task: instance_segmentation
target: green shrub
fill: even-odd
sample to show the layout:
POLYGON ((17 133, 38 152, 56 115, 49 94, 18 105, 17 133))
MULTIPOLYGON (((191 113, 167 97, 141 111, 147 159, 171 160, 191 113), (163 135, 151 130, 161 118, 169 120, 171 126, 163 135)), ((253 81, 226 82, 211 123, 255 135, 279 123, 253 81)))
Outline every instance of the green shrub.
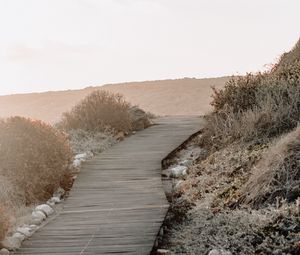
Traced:
POLYGON ((111 93, 103 90, 99 90, 93 92, 85 98, 70 111, 63 114, 62 121, 57 125, 61 128, 68 131, 74 129, 81 129, 90 132, 104 132, 108 130, 112 130, 115 132, 121 131, 128 132, 132 129, 132 125, 129 113, 130 105, 129 103, 125 101, 124 97, 119 94, 111 93))
POLYGON ((0 121, 0 176, 4 176, 18 189, 24 192, 26 204, 30 204, 39 201, 48 199, 58 187, 62 185, 66 188, 70 180, 70 167, 72 160, 72 153, 66 138, 64 135, 52 127, 39 121, 34 121, 29 119, 18 117, 13 117, 0 121))

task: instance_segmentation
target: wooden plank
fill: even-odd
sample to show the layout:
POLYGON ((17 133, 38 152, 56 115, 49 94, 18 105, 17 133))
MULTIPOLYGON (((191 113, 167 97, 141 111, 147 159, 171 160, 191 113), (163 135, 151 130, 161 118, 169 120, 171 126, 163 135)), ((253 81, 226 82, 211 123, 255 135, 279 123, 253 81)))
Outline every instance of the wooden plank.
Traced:
POLYGON ((150 254, 154 243, 169 206, 164 193, 161 180, 161 160, 182 143, 191 135, 200 129, 201 121, 200 117, 165 117, 157 120, 155 125, 136 134, 97 156, 83 165, 83 168, 78 177, 61 213, 44 227, 36 232, 31 238, 25 241, 22 247, 16 254, 59 254, 63 255, 72 254, 83 254, 87 255, 98 254, 150 254))

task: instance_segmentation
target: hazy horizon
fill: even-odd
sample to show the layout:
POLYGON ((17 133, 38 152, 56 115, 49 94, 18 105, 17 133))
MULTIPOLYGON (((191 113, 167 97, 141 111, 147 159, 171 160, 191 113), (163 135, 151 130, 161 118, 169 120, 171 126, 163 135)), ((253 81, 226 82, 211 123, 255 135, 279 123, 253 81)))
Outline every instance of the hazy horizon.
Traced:
POLYGON ((106 84, 136 81, 174 79, 186 77, 204 78, 224 76, 264 70, 266 64, 274 63, 282 53, 291 49, 298 39, 300 34, 295 27, 300 21, 298 13, 300 2, 295 0, 286 1, 258 0, 249 1, 197 0, 91 0, 0 0, 0 71, 0 95, 58 90, 77 89, 106 84))

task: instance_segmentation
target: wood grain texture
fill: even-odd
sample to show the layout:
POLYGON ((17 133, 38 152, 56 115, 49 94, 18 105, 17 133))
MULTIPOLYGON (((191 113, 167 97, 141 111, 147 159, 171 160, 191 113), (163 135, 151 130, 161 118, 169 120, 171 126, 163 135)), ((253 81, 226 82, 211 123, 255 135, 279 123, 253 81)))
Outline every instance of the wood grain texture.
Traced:
POLYGON ((22 248, 14 254, 83 254, 87 255, 102 254, 150 254, 158 232, 162 224, 169 206, 164 193, 161 180, 161 162, 169 153, 201 128, 201 117, 165 117, 156 120, 156 125, 138 133, 97 156, 84 164, 71 192, 64 204, 63 211, 44 227, 36 232, 32 237, 24 242, 22 248))

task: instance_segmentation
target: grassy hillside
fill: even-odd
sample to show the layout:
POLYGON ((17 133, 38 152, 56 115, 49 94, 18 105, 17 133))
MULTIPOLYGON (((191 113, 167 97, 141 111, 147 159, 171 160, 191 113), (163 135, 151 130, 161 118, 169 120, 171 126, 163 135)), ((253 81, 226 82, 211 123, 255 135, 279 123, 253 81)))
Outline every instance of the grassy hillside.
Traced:
MULTIPOLYGON (((209 104, 211 92, 211 85, 221 89, 229 78, 225 77, 222 78, 200 79, 184 79, 140 82, 106 85, 101 87, 109 91, 123 94, 126 100, 135 105, 139 105, 140 107, 157 115, 193 115, 204 114, 211 109, 209 104)), ((100 87, 91 87, 81 90, 72 90, 56 92, 37 93, 6 96, 0 96, 0 117, 6 117, 16 115, 35 118, 52 123, 59 120, 62 113, 68 111, 77 103, 93 91, 100 88, 100 87)))
POLYGON ((220 90, 214 90, 212 103, 213 111, 206 116, 206 125, 202 132, 193 142, 193 146, 198 146, 203 150, 200 158, 187 169, 188 175, 183 177, 176 185, 174 191, 171 218, 178 220, 180 224, 167 224, 168 229, 163 247, 171 250, 175 254, 183 254, 274 255, 300 255, 300 165, 299 161, 300 141, 300 66, 299 41, 290 52, 283 54, 279 62, 275 64, 273 69, 263 73, 251 74, 241 77, 234 77, 220 90))

